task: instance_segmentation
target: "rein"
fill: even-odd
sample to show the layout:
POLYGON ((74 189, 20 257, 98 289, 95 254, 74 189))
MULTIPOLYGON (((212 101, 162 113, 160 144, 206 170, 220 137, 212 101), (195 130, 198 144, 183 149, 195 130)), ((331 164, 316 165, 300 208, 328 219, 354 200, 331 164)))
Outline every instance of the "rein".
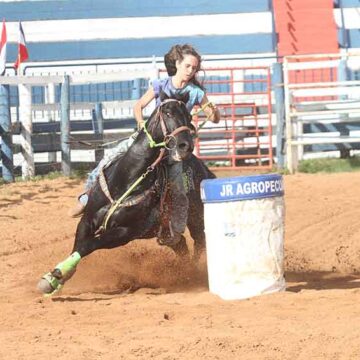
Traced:
MULTIPOLYGON (((215 107, 213 103, 209 101, 210 102, 208 102, 199 108, 200 109, 191 114, 193 115, 197 115, 201 112, 204 111, 208 107, 214 112, 216 108, 215 107)), ((210 115, 206 115, 206 119, 197 127, 197 132, 209 121, 210 117, 210 115)), ((195 137, 198 137, 198 133, 196 133, 195 137)))
MULTIPOLYGON (((115 201, 112 198, 108 190, 106 191, 102 190, 111 202, 111 206, 105 216, 102 224, 97 232, 100 235, 102 231, 106 230, 109 220, 116 210, 120 207, 123 202, 133 191, 147 176, 147 175, 153 171, 163 158, 166 149, 170 149, 168 145, 172 138, 174 140, 176 135, 183 131, 192 131, 189 127, 185 126, 181 126, 177 128, 169 134, 161 111, 161 107, 166 103, 171 101, 175 101, 179 103, 184 104, 182 102, 174 99, 168 99, 161 103, 157 110, 156 117, 157 121, 160 121, 161 128, 163 133, 164 139, 162 142, 158 143, 155 142, 146 127, 146 122, 144 127, 144 131, 148 138, 150 148, 161 147, 159 155, 156 159, 138 179, 130 186, 120 198, 115 201), (110 197, 106 194, 109 193, 110 197)), ((99 173, 103 175, 104 177, 103 173, 99 173)))

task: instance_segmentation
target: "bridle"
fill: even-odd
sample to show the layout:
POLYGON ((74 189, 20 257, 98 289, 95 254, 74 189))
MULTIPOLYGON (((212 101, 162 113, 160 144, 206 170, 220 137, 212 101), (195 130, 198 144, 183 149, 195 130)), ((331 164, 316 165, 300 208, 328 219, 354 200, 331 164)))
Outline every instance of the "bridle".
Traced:
POLYGON ((163 107, 166 104, 170 102, 176 102, 181 105, 186 106, 182 101, 174 99, 165 99, 158 107, 155 116, 155 123, 151 124, 151 128, 147 129, 147 124, 146 122, 143 129, 149 140, 149 146, 152 148, 157 147, 161 147, 165 148, 169 150, 173 149, 176 145, 176 140, 175 136, 183 131, 188 131, 193 134, 194 130, 189 127, 185 125, 179 127, 170 133, 166 125, 166 121, 164 120, 163 107), (159 121, 164 138, 162 142, 156 143, 149 132, 154 129, 158 125, 159 121), (174 145, 170 147, 169 144, 173 141, 174 145))

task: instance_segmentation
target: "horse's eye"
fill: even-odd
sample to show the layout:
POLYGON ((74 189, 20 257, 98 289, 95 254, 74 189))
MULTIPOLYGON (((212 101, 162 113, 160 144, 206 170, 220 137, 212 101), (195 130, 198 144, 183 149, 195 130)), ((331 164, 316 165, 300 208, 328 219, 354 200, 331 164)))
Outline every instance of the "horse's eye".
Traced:
POLYGON ((172 113, 171 115, 171 112, 167 111, 166 114, 166 116, 171 117, 172 113))

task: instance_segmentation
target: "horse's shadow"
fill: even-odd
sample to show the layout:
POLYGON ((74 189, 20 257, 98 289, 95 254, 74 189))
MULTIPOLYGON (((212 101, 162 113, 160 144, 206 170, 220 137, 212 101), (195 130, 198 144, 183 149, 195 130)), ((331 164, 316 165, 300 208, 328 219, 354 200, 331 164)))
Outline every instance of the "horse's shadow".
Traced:
POLYGON ((299 292, 302 290, 320 290, 343 289, 360 289, 360 274, 356 273, 348 275, 344 275, 339 273, 335 273, 330 271, 326 272, 327 271, 315 271, 311 272, 286 272, 285 277, 288 284, 286 290, 292 292, 299 292), (291 283, 299 283, 301 284, 291 285, 291 283))
POLYGON ((62 303, 67 302, 90 302, 107 301, 111 300, 113 297, 96 297, 96 296, 88 298, 82 298, 81 296, 77 296, 73 295, 74 296, 63 296, 53 297, 52 300, 54 302, 58 302, 62 303))

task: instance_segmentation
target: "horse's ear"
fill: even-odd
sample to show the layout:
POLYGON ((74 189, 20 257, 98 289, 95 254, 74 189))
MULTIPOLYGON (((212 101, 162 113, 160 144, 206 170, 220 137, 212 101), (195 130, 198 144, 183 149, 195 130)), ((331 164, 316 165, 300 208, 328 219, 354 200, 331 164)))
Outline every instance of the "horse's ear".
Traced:
POLYGON ((161 102, 162 102, 170 98, 164 91, 160 91, 159 97, 161 102))
POLYGON ((182 102, 186 104, 189 100, 189 93, 181 94, 176 94, 173 96, 168 96, 164 91, 160 91, 159 97, 161 102, 162 102, 168 99, 174 99, 182 102))
POLYGON ((175 99, 180 101, 184 103, 185 104, 187 104, 189 100, 189 93, 186 93, 182 94, 176 94, 174 97, 175 99))

